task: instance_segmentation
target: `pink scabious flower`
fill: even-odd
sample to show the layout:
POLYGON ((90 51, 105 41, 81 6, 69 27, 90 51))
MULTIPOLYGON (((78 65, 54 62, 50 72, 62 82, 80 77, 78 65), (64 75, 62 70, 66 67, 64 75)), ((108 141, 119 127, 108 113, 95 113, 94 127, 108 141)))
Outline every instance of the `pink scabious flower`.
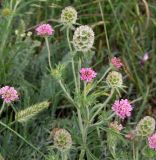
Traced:
POLYGON ((131 112, 133 108, 132 107, 127 99, 122 99, 120 100, 116 100, 112 107, 112 110, 122 119, 127 118, 125 117, 130 117, 131 116, 131 112))
POLYGON ((96 76, 97 74, 95 71, 90 68, 82 68, 80 71, 80 76, 81 80, 88 82, 92 81, 96 76))
POLYGON ((154 133, 154 134, 148 137, 148 144, 150 148, 156 150, 156 133, 154 133))
POLYGON ((5 103, 10 103, 16 100, 18 100, 18 94, 16 90, 15 91, 14 87, 6 86, 4 88, 3 86, 0 90, 0 95, 2 99, 3 99, 5 103))
POLYGON ((123 64, 120 58, 115 57, 114 56, 111 60, 112 65, 117 69, 120 69, 123 65, 123 64))
POLYGON ((49 24, 43 24, 39 25, 36 29, 37 35, 45 37, 43 36, 51 36, 52 35, 54 31, 51 25, 49 24))

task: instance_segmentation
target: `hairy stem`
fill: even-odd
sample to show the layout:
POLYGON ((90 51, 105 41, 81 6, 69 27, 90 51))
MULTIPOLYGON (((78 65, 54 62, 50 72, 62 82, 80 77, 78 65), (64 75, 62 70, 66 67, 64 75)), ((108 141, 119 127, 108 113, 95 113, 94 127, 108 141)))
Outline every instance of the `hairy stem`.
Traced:
POLYGON ((77 79, 76 77, 75 68, 73 56, 73 52, 70 40, 69 35, 69 29, 68 27, 66 32, 67 34, 67 39, 70 51, 71 56, 72 60, 71 58, 72 68, 72 70, 74 78, 75 87, 76 89, 76 93, 78 93, 77 79))
POLYGON ((75 102, 74 101, 66 89, 64 85, 60 79, 59 82, 59 83, 66 96, 71 103, 75 105, 75 102))
POLYGON ((48 37, 45 37, 45 40, 48 53, 48 61, 51 72, 52 71, 51 58, 51 56, 49 44, 48 37))
POLYGON ((0 111, 0 117, 3 111, 5 106, 5 103, 4 100, 0 111))
POLYGON ((61 156, 62 160, 67 160, 68 159, 67 156, 67 152, 61 152, 61 156))
POLYGON ((85 133, 83 123, 80 109, 79 108, 77 109, 78 119, 79 127, 81 132, 83 144, 83 146, 81 150, 80 157, 79 155, 79 160, 83 160, 83 158, 85 154, 85 152, 86 140, 85 133))
POLYGON ((101 1, 99 1, 99 6, 101 14, 104 27, 104 29, 106 37, 106 41, 109 55, 110 58, 111 56, 111 52, 108 38, 107 30, 104 17, 104 13, 102 8, 101 1))
POLYGON ((97 85, 98 84, 104 79, 107 74, 107 73, 113 68, 109 67, 99 80, 97 81, 97 85))

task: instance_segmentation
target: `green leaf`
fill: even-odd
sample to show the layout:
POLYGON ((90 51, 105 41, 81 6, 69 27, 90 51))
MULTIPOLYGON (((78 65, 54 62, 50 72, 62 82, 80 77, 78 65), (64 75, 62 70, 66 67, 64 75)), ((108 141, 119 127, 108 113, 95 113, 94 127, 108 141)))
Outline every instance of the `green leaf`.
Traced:
POLYGON ((142 151, 142 154, 146 157, 151 158, 156 156, 156 155, 155 151, 151 149, 147 146, 145 146, 142 151))

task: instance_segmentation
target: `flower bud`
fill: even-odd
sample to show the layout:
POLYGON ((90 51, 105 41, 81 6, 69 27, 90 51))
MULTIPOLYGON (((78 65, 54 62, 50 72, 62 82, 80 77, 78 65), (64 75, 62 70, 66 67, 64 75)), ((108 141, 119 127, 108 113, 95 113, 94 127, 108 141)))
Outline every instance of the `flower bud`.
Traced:
POLYGON ((32 32, 29 31, 27 34, 28 37, 31 37, 32 36, 32 32))
POLYGON ((7 8, 4 8, 2 11, 2 15, 5 17, 9 16, 11 13, 11 9, 7 8))
POLYGON ((116 121, 110 123, 110 128, 114 129, 116 132, 120 132, 123 128, 122 124, 118 124, 118 122, 116 121))
POLYGON ((62 78, 64 69, 66 67, 62 64, 58 64, 55 69, 52 70, 52 77, 53 75, 55 79, 60 80, 62 78))

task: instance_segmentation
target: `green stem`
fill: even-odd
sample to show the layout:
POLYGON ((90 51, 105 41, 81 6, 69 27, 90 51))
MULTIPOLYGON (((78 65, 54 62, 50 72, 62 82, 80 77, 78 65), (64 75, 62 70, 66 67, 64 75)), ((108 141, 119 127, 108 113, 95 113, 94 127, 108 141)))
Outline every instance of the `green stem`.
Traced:
POLYGON ((139 160, 138 147, 136 145, 136 160, 139 160))
POLYGON ((79 160, 83 160, 84 154, 85 156, 85 148, 86 144, 85 131, 84 130, 82 118, 80 109, 78 108, 77 107, 78 119, 79 127, 81 132, 83 144, 83 146, 81 150, 80 157, 79 155, 79 160))
MULTIPOLYGON (((78 76, 78 90, 80 93, 80 86, 81 88, 80 83, 80 75, 78 71, 77 76, 78 74, 77 78, 78 76)), ((81 67, 81 59, 79 57, 78 68, 79 72, 80 71, 81 67)))
POLYGON ((114 88, 113 90, 112 88, 111 93, 107 98, 104 103, 105 104, 100 105, 102 106, 100 107, 99 108, 92 117, 90 121, 92 123, 94 119, 101 111, 107 104, 109 102, 113 95, 114 91, 114 88))
POLYGON ((5 103, 4 100, 0 111, 0 117, 5 107, 5 103))
POLYGON ((104 27, 104 31, 106 36, 106 41, 109 55, 110 58, 111 56, 111 52, 108 38, 107 30, 105 22, 104 13, 102 8, 101 1, 99 0, 99 6, 102 18, 104 27))
POLYGON ((66 89, 61 80, 59 80, 59 83, 66 96, 71 103, 75 105, 75 102, 74 101, 66 89))
POLYGON ((83 129, 84 131, 83 127, 83 123, 80 110, 78 107, 77 111, 78 115, 78 119, 79 127, 83 138, 83 131, 84 133, 83 129))
POLYGON ((4 127, 12 132, 18 137, 21 139, 35 150, 39 153, 45 158, 46 158, 44 154, 36 147, 30 143, 23 137, 18 133, 12 129, 7 125, 5 124, 1 121, 0 120, 0 124, 4 127))
POLYGON ((17 112, 16 108, 12 105, 14 104, 11 104, 11 106, 15 113, 17 112))
POLYGON ((104 79, 107 74, 107 73, 113 68, 109 67, 99 80, 97 81, 97 85, 98 84, 104 79))
POLYGON ((85 154, 85 149, 82 149, 79 157, 79 160, 84 160, 84 158, 83 158, 85 154))
POLYGON ((87 118, 87 124, 89 121, 89 115, 90 115, 88 106, 85 106, 86 102, 87 91, 86 88, 87 84, 88 83, 84 82, 84 107, 86 108, 87 118))
POLYGON ((86 87, 87 83, 85 81, 84 83, 84 100, 86 100, 87 93, 86 92, 86 87))
POLYGON ((133 160, 136 160, 135 155, 135 142, 131 142, 134 144, 132 144, 133 152, 133 160))
POLYGON ((69 35, 69 29, 68 27, 66 33, 67 31, 67 39, 69 47, 72 60, 71 59, 72 66, 72 70, 74 78, 75 85, 76 91, 77 94, 78 92, 77 79, 76 77, 75 68, 73 56, 73 52, 70 40, 69 35))
POLYGON ((0 53, 2 56, 5 47, 6 45, 7 40, 11 30, 11 26, 10 28, 14 15, 14 13, 15 13, 17 8, 21 1, 19 1, 21 0, 17 1, 17 3, 16 3, 12 12, 8 21, 8 23, 6 27, 6 31, 3 33, 5 33, 3 39, 1 46, 1 51, 0 49, 1 53, 0 53))
POLYGON ((67 153, 65 152, 61 152, 61 156, 62 160, 67 160, 68 158, 67 157, 67 153))
POLYGON ((48 61, 51 72, 52 71, 51 58, 50 47, 49 46, 48 37, 45 37, 45 40, 48 53, 48 61))

